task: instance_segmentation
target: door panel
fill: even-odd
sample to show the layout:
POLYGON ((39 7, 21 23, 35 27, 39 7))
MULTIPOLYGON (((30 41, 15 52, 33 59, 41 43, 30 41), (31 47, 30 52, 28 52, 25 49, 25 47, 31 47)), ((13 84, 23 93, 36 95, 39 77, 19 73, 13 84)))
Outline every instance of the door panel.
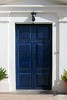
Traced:
POLYGON ((36 76, 36 82, 35 86, 36 84, 36 89, 47 89, 48 87, 48 90, 50 85, 49 81, 50 79, 48 78, 50 78, 49 74, 45 73, 37 73, 36 76))
POLYGON ((41 44, 37 44, 36 47, 36 51, 37 49, 36 54, 37 52, 36 57, 36 68, 38 69, 42 69, 44 65, 42 64, 44 64, 43 59, 43 45, 41 44))
POLYGON ((19 34, 18 35, 20 39, 30 39, 31 38, 30 27, 26 26, 20 26, 18 32, 19 34))
POLYGON ((21 73, 23 74, 19 74, 18 80, 20 84, 18 84, 19 89, 22 89, 23 86, 23 89, 27 89, 28 87, 31 88, 32 86, 32 80, 31 82, 32 78, 32 74, 30 73, 21 73))
POLYGON ((50 37, 49 31, 49 27, 47 26, 40 25, 42 26, 38 26, 37 29, 37 38, 40 39, 49 39, 50 37))
POLYGON ((36 62, 37 66, 36 64, 37 68, 43 69, 42 68, 44 69, 45 67, 49 67, 50 64, 48 63, 51 63, 51 59, 50 48, 49 50, 50 46, 51 45, 44 43, 46 44, 37 44, 36 48, 37 46, 37 51, 36 58, 37 62, 36 60, 37 64, 36 62))
POLYGON ((19 69, 22 69, 20 70, 24 69, 27 70, 25 69, 30 69, 31 67, 31 44, 20 44, 18 49, 19 59, 19 69))
POLYGON ((45 24, 37 25, 39 24, 26 25, 16 24, 16 88, 19 89, 51 89, 52 79, 51 80, 52 76, 52 35, 51 37, 52 33, 51 32, 52 26, 51 24, 47 25, 49 24, 43 25, 45 24))

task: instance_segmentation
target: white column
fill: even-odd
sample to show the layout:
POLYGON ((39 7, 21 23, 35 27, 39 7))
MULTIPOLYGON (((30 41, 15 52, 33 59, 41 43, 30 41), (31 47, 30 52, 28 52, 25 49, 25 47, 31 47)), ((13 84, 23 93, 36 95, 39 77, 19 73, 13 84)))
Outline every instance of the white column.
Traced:
POLYGON ((60 17, 59 18, 59 76, 58 89, 59 92, 65 92, 63 81, 61 80, 61 76, 63 73, 64 69, 66 69, 67 71, 67 17, 62 16, 60 17))

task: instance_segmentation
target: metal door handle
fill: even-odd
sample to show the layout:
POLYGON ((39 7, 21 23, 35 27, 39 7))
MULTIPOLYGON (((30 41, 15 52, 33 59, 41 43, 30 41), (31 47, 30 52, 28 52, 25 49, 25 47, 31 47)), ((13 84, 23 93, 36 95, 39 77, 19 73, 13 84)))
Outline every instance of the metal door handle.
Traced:
POLYGON ((58 54, 59 52, 58 51, 54 51, 54 55, 58 54))

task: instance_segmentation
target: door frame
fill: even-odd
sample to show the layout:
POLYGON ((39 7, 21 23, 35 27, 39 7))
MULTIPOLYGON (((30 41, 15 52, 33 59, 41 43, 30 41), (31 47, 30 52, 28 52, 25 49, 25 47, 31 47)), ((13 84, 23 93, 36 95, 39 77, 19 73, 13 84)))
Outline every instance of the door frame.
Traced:
MULTIPOLYGON (((31 22, 25 22, 27 23, 23 22, 22 21, 23 18, 19 18, 18 16, 18 20, 15 18, 10 18, 9 26, 9 30, 10 34, 7 36, 9 37, 8 42, 8 51, 9 49, 8 54, 9 59, 8 62, 9 62, 8 65, 10 66, 9 69, 9 77, 10 75, 9 82, 9 91, 16 91, 16 65, 15 60, 16 62, 15 58, 16 60, 15 56, 16 58, 15 53, 15 48, 16 50, 15 45, 15 24, 31 24, 31 22)), ((35 22, 35 24, 52 24, 52 91, 56 91, 57 88, 55 83, 56 77, 56 63, 57 65, 56 59, 56 55, 54 53, 56 50, 56 36, 57 38, 56 33, 59 31, 57 30, 56 32, 57 27, 58 29, 58 24, 56 20, 58 19, 54 19, 54 21, 50 21, 48 20, 44 22, 35 22)), ((54 16, 51 17, 53 18, 56 16, 52 17, 54 16)))

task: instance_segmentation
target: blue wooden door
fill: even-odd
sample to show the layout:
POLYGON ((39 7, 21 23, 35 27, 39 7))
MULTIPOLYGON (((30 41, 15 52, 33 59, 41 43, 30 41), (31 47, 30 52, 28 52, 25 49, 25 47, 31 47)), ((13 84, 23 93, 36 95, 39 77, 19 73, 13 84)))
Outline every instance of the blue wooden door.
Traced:
POLYGON ((33 24, 27 25, 16 24, 16 88, 19 89, 42 89, 44 90, 51 89, 52 81, 52 25, 50 24, 45 24, 47 25, 41 24, 35 24, 37 25, 33 24))

